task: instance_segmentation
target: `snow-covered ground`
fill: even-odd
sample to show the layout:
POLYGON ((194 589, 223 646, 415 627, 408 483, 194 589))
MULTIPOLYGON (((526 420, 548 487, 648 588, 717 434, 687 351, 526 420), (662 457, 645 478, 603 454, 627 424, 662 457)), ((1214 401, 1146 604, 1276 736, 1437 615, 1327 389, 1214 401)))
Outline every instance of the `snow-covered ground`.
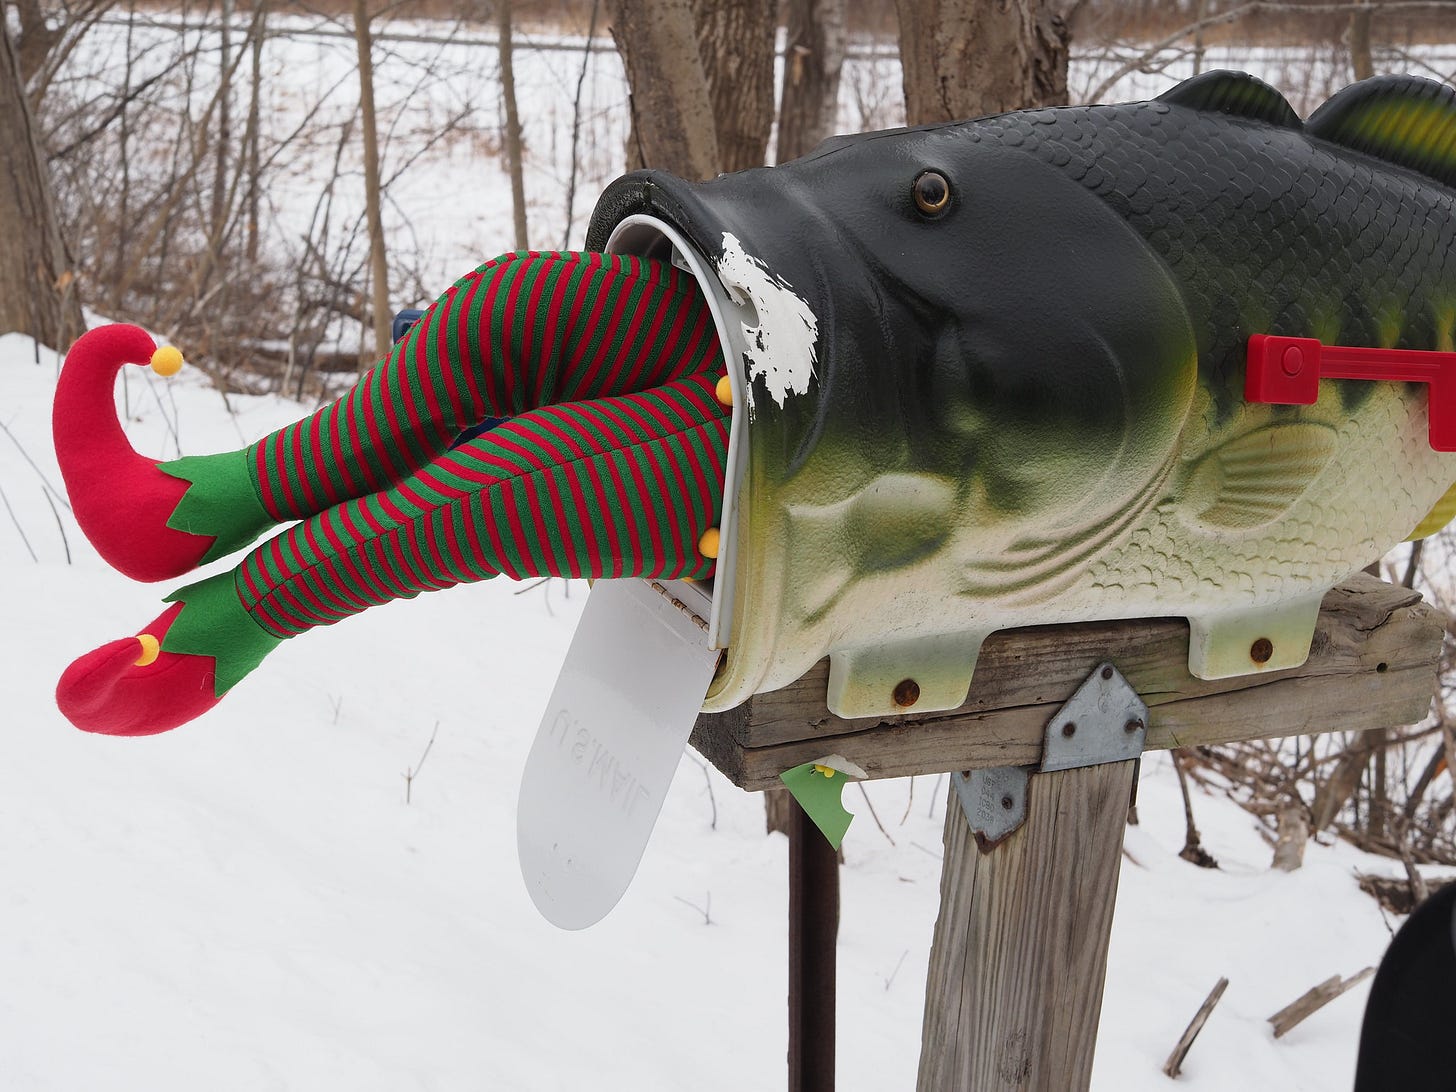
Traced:
MULTIPOLYGON (((514 809, 522 762, 588 589, 556 581, 530 591, 500 580, 391 605, 289 642, 204 719, 161 737, 128 740, 82 735, 54 710, 53 682, 73 656, 150 621, 166 589, 136 585, 105 567, 81 536, 62 501, 48 426, 56 357, 12 334, 0 339, 0 571, 6 573, 1 655, 4 783, 0 812, 0 1088, 22 1092, 337 1090, 773 1089, 784 1084, 787 843, 762 832, 762 804, 686 756, 637 880, 613 915, 584 933, 560 933, 536 916, 515 866, 514 809), (416 767, 437 723, 438 736, 405 801, 405 772, 416 767)), ((1199 826, 1223 869, 1207 872, 1181 861, 1182 802, 1165 756, 1148 756, 1140 792, 1141 826, 1129 829, 1093 1087, 1109 1090, 1162 1088, 1161 1062, 1219 975, 1232 983, 1185 1064, 1185 1088, 1323 1090, 1349 1085, 1366 986, 1351 992, 1276 1043, 1265 1019, 1315 982, 1377 962, 1391 927, 1351 874, 1391 868, 1342 845, 1310 847, 1303 871, 1275 874, 1252 819, 1222 799, 1196 798, 1199 826)), ((866 787, 889 837, 862 813, 846 841, 839 974, 838 1086, 847 1092, 913 1088, 928 949, 936 910, 946 784, 925 777, 866 787)), ((222 398, 191 371, 167 382, 133 367, 117 393, 137 448, 156 456, 226 449, 300 415, 305 408, 276 399, 222 398)))
MULTIPOLYGON (((106 568, 84 541, 64 505, 48 428, 57 359, 13 334, 0 340, 0 565, 6 593, 0 637, 0 755, 0 1090, 22 1092, 247 1090, 745 1090, 784 1084, 787 843, 762 833, 762 804, 686 756, 635 885, 606 922, 580 934, 558 932, 535 915, 515 865, 514 809, 521 766, 588 589, 558 581, 529 590, 501 580, 389 606, 288 643, 203 720, 161 737, 123 741, 76 733, 53 708, 54 679, 75 655, 145 624, 167 589, 135 585, 106 568)), ((1182 804, 1166 757, 1148 756, 1140 790, 1141 827, 1129 828, 1094 1081, 1101 1091, 1162 1088, 1161 1063, 1219 975, 1232 983, 1185 1063, 1184 1088, 1321 1090, 1349 1086, 1366 989, 1357 988, 1275 1043, 1265 1019, 1314 983, 1376 963, 1393 926, 1355 885, 1352 872, 1394 870, 1343 845, 1311 846, 1300 873, 1273 873, 1253 819, 1222 799, 1197 798, 1198 821, 1219 872, 1181 862, 1182 804)), ((888 836, 861 814, 845 846, 839 976, 839 1088, 884 1092, 914 1087, 926 962, 937 903, 945 782, 922 778, 866 786, 888 836)), ((393 239, 444 284, 480 258, 508 248, 509 185, 488 151, 495 107, 494 69, 475 48, 402 42, 380 47, 381 99, 393 133, 385 171, 411 163, 390 188, 393 239), (425 149, 409 140, 469 108, 487 111, 463 123, 464 138, 425 149), (420 95, 405 92, 432 50, 440 59, 420 95)), ((569 225, 570 117, 583 54, 541 49, 523 34, 518 58, 535 245, 578 242, 601 181, 620 170, 625 92, 614 53, 599 49, 587 74, 580 188, 569 225)), ((233 448, 307 411, 282 399, 223 398, 191 371, 166 382, 131 368, 117 395, 137 447, 155 457, 233 448)), ((353 108, 345 77, 352 43, 299 37, 269 43, 269 122, 286 131, 321 91, 335 86, 332 121, 353 108)), ((858 61, 845 78, 843 128, 898 123, 899 65, 883 58, 858 61)), ((287 227, 305 220, 331 150, 321 138, 320 160, 280 171, 270 192, 287 227)), ((1281 53, 1209 57, 1284 84, 1281 53)), ((1158 93, 1172 78, 1131 75, 1104 97, 1158 93)), ((79 50, 75 63, 103 69, 119 28, 79 50)), ((1092 87, 1105 71, 1078 64, 1073 84, 1092 87)))

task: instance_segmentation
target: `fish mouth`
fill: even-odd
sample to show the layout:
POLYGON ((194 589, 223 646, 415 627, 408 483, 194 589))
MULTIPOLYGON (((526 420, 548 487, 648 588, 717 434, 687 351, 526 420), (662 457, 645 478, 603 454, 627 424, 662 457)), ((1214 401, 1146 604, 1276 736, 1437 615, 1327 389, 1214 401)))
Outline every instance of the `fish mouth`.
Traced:
MULTIPOLYGON (((617 220, 608 236, 592 249, 614 254, 626 254, 668 263, 694 277, 710 310, 725 362, 742 358, 744 307, 731 297, 705 257, 676 226, 648 212, 630 212, 617 220)), ((718 523, 720 550, 714 576, 707 639, 708 648, 723 649, 729 645, 738 547, 739 491, 746 472, 749 437, 745 411, 746 383, 741 369, 729 365, 726 370, 732 389, 732 408, 722 496, 723 504, 718 523)))
POLYGON ((742 345, 724 345, 730 366, 743 370, 745 403, 756 428, 762 455, 784 481, 795 478, 811 461, 827 432, 855 432, 857 441, 867 437, 879 462, 897 460, 904 452, 887 443, 893 433, 915 432, 924 413, 918 393, 905 390, 896 361, 925 359, 931 324, 906 310, 907 288, 888 273, 873 250, 879 235, 863 233, 859 214, 846 213, 845 202, 825 197, 832 179, 801 160, 780 167, 751 169, 704 182, 690 182, 660 171, 638 171, 615 180, 602 194, 593 213, 586 240, 589 249, 607 250, 629 219, 646 216, 675 230, 706 261, 712 275, 704 291, 721 290, 733 304, 734 327, 742 326, 742 345))
MULTIPOLYGON (((751 415, 779 411, 823 385, 824 362, 833 358, 846 333, 839 328, 846 315, 865 314, 871 292, 849 287, 864 283, 853 271, 864 267, 863 256, 836 226, 810 182, 790 168, 759 168, 695 184, 659 171, 639 171, 616 180, 605 190, 594 211, 586 240, 589 249, 608 250, 624 241, 623 224, 645 217, 674 229, 707 262, 718 285, 726 292, 744 329, 744 344, 726 359, 743 365, 748 381, 744 391, 751 415)), ((635 253, 647 254, 642 241, 631 236, 635 253)))
POLYGON ((698 251, 715 263, 721 254, 721 233, 726 230, 743 230, 744 224, 724 222, 738 219, 724 214, 720 202, 704 198, 700 191, 714 183, 692 183, 662 171, 643 170, 629 173, 610 183, 599 198, 588 227, 586 245, 588 250, 606 250, 612 234, 623 221, 632 216, 649 216, 666 223, 689 240, 698 251))
POLYGON ((832 281, 821 254, 804 262, 803 252, 825 250, 809 243, 818 216, 798 185, 766 170, 755 170, 696 184, 659 171, 638 171, 616 180, 603 193, 593 213, 585 244, 590 249, 660 260, 691 274, 700 286, 714 320, 734 394, 718 559, 708 637, 709 647, 726 648, 730 642, 742 513, 747 510, 749 436, 781 452, 775 463, 785 465, 784 448, 798 448, 806 459, 820 423, 826 349, 838 332, 818 317, 837 313, 827 293, 832 281), (787 225, 799 245, 785 245, 787 225))

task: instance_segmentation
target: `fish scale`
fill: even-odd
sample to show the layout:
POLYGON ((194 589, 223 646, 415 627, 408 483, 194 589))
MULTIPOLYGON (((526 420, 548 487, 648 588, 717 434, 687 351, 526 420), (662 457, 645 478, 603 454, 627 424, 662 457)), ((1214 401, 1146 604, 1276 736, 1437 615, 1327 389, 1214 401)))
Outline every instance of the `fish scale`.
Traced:
MULTIPOLYGON (((1021 149, 1058 168, 1112 206, 1176 271, 1196 327, 1212 334, 1199 363, 1226 412, 1240 396, 1244 346, 1250 333, 1265 332, 1311 336, 1307 310, 1315 300, 1356 295, 1368 300, 1386 294, 1398 303, 1405 319, 1394 348, 1436 348, 1434 331, 1422 336, 1440 304, 1456 297, 1456 228, 1452 196, 1410 172, 1383 166, 1378 176, 1357 153, 1334 154, 1323 144, 1246 119, 1205 113, 1156 101, 1067 111, 1051 110, 989 118, 967 136, 973 140, 996 140, 1021 149), (1244 273, 1254 274, 1258 298, 1242 300, 1239 323, 1216 320, 1219 299, 1248 296, 1244 273), (1178 138, 1159 143, 1155 133, 1174 112, 1181 114, 1178 138), (1255 329, 1245 317, 1248 307, 1273 315, 1271 324, 1255 329), (1338 231, 1331 246, 1329 225, 1346 225, 1354 231, 1338 231)), ((1380 331, 1361 325, 1362 309, 1348 307, 1339 337, 1357 344, 1381 344, 1380 331)), ((1348 409, 1371 389, 1366 384, 1344 383, 1348 409)))

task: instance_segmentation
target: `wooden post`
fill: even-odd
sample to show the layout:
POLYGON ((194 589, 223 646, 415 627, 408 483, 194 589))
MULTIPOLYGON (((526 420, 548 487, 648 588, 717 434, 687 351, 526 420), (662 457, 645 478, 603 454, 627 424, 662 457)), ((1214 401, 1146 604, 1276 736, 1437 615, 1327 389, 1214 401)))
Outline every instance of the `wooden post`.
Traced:
POLYGON ((998 1092, 1002 1090, 1066 1092, 1088 1088, 1101 1003, 1127 807, 1136 762, 1126 761, 1033 776, 1029 779, 1026 823, 995 848, 982 854, 954 794, 948 802, 940 913, 935 930, 928 979, 918 1086, 919 1092, 998 1092))
POLYGON ((833 1092, 835 1079, 836 957, 839 916, 839 855, 794 800, 789 821, 789 1042, 788 1046, 789 1092, 833 1092))
MULTIPOLYGON (((844 720, 826 710, 827 659, 790 686, 759 694, 732 711, 700 715, 691 743, 741 789, 778 787, 783 771, 837 752, 876 778, 1042 764, 1048 723, 1101 662, 1111 662, 1148 707, 1145 750, 1415 723, 1429 711, 1445 634, 1445 619, 1411 591, 1358 574, 1326 595, 1307 663, 1298 668, 1220 680, 1195 680, 1187 672, 1188 626, 1174 619, 1143 619, 1036 627, 993 634, 983 646, 967 701, 959 709, 844 720)), ((931 957, 918 1088, 923 1092, 996 1092, 1001 1089, 1062 1091, 1088 1088, 1102 994, 1124 827, 1137 761, 1119 762, 1030 776, 1025 823, 994 850, 981 854, 956 799, 948 807, 941 908, 931 957)), ((817 880, 791 879, 791 1087, 804 1092, 833 1088, 833 953, 837 916, 836 858, 816 833, 791 835, 791 873, 798 875, 793 846, 822 851, 828 860, 817 880), (832 892, 834 909, 809 910, 802 900, 832 892), (806 991, 820 991, 811 1009, 806 991)))

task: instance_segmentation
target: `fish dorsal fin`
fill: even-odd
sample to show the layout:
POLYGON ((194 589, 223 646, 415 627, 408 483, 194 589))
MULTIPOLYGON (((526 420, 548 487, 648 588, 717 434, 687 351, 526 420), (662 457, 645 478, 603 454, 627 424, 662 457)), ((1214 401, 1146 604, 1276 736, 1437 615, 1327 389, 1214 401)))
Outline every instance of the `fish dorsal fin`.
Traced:
POLYGON ((1456 186, 1456 90, 1447 85, 1415 76, 1377 76, 1344 88, 1316 110, 1305 125, 1308 134, 1417 171, 1448 186, 1456 186))
POLYGON ((1278 90, 1248 73, 1224 70, 1213 70, 1188 79, 1158 97, 1157 101, 1205 112, 1213 112, 1262 121, 1287 128, 1298 129, 1301 125, 1300 118, 1278 90))

